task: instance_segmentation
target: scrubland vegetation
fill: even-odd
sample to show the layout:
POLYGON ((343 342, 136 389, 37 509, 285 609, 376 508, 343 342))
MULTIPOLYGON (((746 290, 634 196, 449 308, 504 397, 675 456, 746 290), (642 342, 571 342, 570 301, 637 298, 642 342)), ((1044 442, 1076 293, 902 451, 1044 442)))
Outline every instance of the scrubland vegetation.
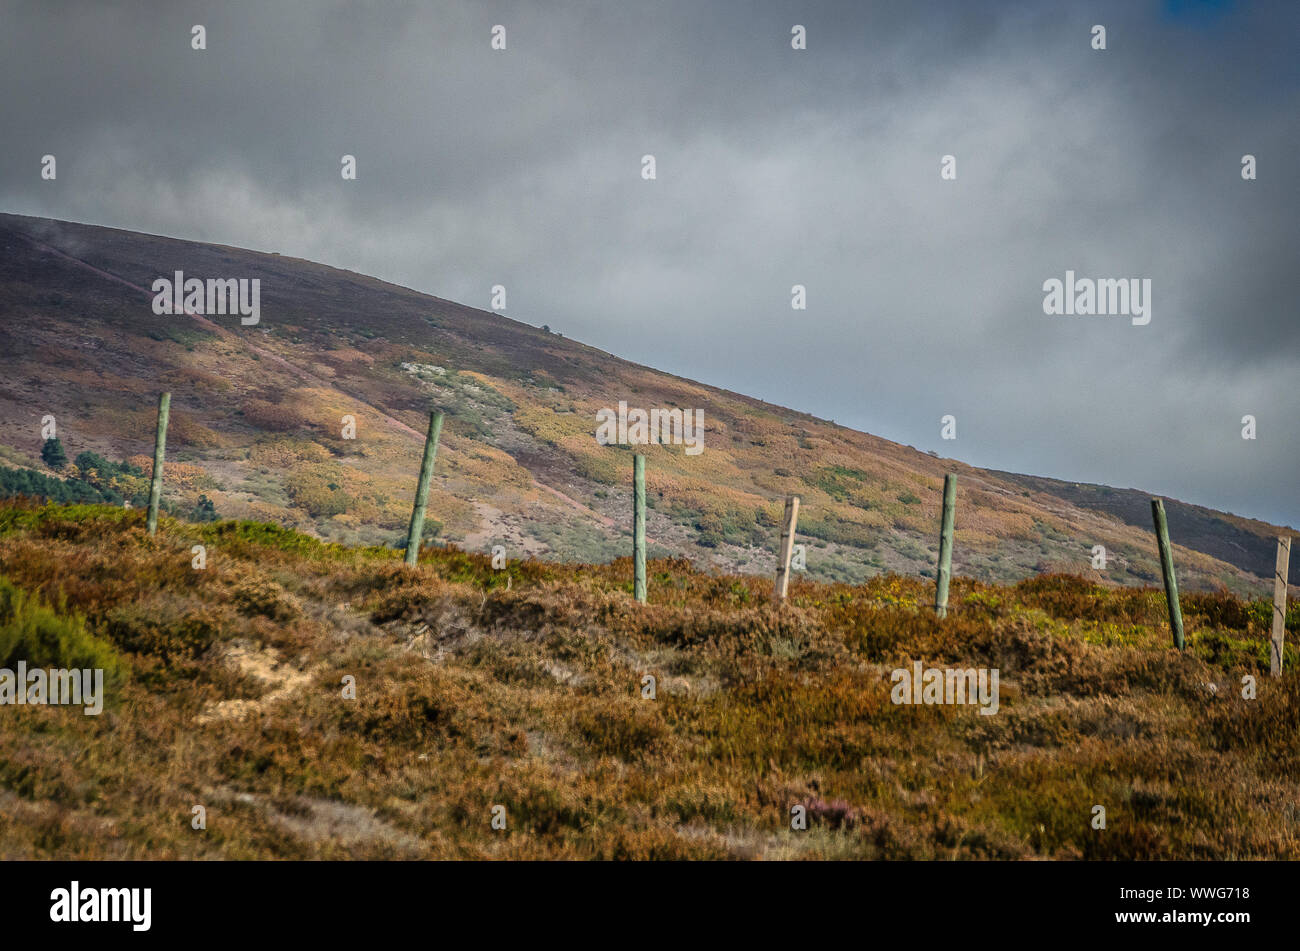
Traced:
MULTIPOLYGON (((104 506, 45 506, 16 502, 0 508, 0 661, 111 667, 113 686, 102 716, 60 707, 0 706, 0 858, 1103 858, 1300 858, 1300 682, 1291 645, 1281 680, 1267 677, 1268 604, 1221 592, 1184 595, 1188 650, 1173 651, 1160 590, 1099 586, 1069 575, 1045 575, 1004 587, 956 578, 950 617, 940 622, 929 608, 932 582, 884 574, 858 586, 795 580, 787 606, 770 605, 770 578, 703 573, 678 558, 650 562, 649 606, 633 602, 629 561, 590 565, 514 561, 494 572, 487 556, 433 547, 409 570, 391 548, 346 548, 256 521, 194 524, 164 518, 156 540, 144 533, 144 512, 104 506), (1000 711, 981 717, 974 706, 903 706, 890 702, 890 671, 921 659, 928 666, 999 667, 1000 711), (791 806, 807 808, 808 830, 790 829, 791 806), (507 829, 491 829, 493 806, 505 806, 507 829), (206 546, 206 569, 192 568, 193 545, 206 546), (192 829, 194 805, 206 808, 206 829, 192 829), (1106 807, 1106 829, 1093 829, 1093 806, 1106 807), (1243 699, 1245 676, 1257 679, 1257 698, 1243 699), (644 676, 655 677, 656 698, 643 699, 644 676), (356 699, 344 699, 344 677, 355 677, 356 699)), ((852 491, 852 473, 830 472, 827 491, 852 491)), ((1287 619, 1292 645, 1300 615, 1287 619)))

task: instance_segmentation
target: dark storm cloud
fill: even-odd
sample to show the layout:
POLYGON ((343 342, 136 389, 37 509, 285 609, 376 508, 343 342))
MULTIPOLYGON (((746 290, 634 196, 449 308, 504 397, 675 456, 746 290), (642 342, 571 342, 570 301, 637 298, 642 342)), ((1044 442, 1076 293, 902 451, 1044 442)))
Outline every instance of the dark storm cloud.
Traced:
POLYGON ((0 101, 0 208, 271 250, 351 268, 481 307, 494 283, 509 288, 509 313, 637 361, 802 409, 975 464, 1143 488, 1260 517, 1300 524, 1293 475, 1300 445, 1293 393, 1300 362, 1297 191, 1300 7, 1292 3, 951 3, 268 3, 8 4, 0 39, 6 94, 0 101), (1072 269, 1082 276, 1151 278, 1154 316, 1145 328, 1118 318, 1051 318, 1042 313, 1042 282, 1072 269), (39 181, 39 156, 58 155, 58 182, 39 181), (341 154, 358 156, 359 181, 339 179, 341 154), (940 155, 957 156, 958 181, 939 181, 940 155), (808 311, 790 311, 790 285, 808 286, 808 311), (939 417, 957 415, 958 440, 939 441, 939 417), (1260 180, 1241 181, 1240 156, 1257 155, 1260 180), (639 180, 641 154, 657 156, 659 180, 639 180), (489 29, 506 24, 510 49, 490 51, 489 29), (1091 24, 1107 25, 1108 50, 1089 49, 1091 24), (1239 439, 1242 415, 1259 417, 1259 440, 1239 439), (190 50, 189 26, 207 26, 208 50, 190 50), (808 51, 789 49, 793 23, 808 27, 808 51))

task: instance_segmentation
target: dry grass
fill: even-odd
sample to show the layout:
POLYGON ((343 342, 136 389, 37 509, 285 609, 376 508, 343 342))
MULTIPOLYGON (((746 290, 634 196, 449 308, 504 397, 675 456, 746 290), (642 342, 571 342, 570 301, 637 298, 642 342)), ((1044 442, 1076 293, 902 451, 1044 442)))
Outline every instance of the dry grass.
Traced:
POLYGON ((774 610, 765 578, 697 573, 683 560, 651 562, 649 606, 633 603, 628 560, 598 566, 519 563, 494 573, 487 557, 434 548, 410 571, 393 551, 335 547, 272 525, 225 522, 202 526, 166 521, 151 541, 138 511, 20 506, 0 508, 0 574, 112 646, 127 672, 99 718, 64 708, 0 707, 0 858, 1225 858, 1300 858, 1300 677, 1267 678, 1267 606, 1222 594, 1185 597, 1189 650, 1172 651, 1159 591, 1099 587, 1070 576, 1043 576, 1008 588, 956 579, 951 617, 940 623, 926 607, 933 589, 923 581, 884 575, 861 587, 795 582, 790 604, 774 610), (918 659, 930 666, 997 666, 1001 672, 1001 711, 981 717, 973 707, 893 705, 888 672, 918 659), (808 831, 790 830, 791 806, 808 810, 808 831), (190 547, 207 545, 208 568, 192 570, 190 547), (207 830, 191 829, 192 806, 206 806, 207 830), (1258 699, 1242 699, 1242 676, 1258 679, 1258 699), (505 806, 507 830, 491 829, 493 806, 505 806), (657 678, 657 699, 641 699, 644 675, 657 678), (1090 827, 1095 804, 1107 808, 1106 830, 1090 827), (356 700, 343 698, 344 676, 356 677, 356 700))

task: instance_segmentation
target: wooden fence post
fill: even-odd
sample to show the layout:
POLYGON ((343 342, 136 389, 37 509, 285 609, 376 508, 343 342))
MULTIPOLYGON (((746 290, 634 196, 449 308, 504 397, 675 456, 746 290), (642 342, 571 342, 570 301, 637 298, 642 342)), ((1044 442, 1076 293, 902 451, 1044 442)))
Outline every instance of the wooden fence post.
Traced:
POLYGON ((947 614, 955 517, 956 474, 945 474, 944 486, 940 544, 937 573, 935 611, 938 618, 945 618, 947 614))
POLYGON ((800 501, 799 496, 789 495, 786 500, 782 531, 779 546, 777 570, 773 598, 774 602, 779 603, 786 599, 788 592, 790 565, 800 501))
POLYGON ((433 469, 444 415, 441 410, 431 413, 413 509, 408 531, 405 559, 407 565, 417 565, 433 469))
POLYGON ((1154 498, 1151 503, 1158 543, 1170 621, 1175 647, 1180 650, 1184 650, 1184 630, 1165 512, 1162 499, 1154 498))
POLYGON ((647 597, 645 547, 645 510, 646 502, 644 477, 645 473, 645 457, 637 453, 634 457, 633 476, 633 500, 634 504, 633 527, 634 597, 640 603, 645 604, 647 597))
POLYGON ((160 395, 157 422, 153 466, 151 476, 149 508, 147 518, 147 530, 150 535, 156 534, 161 495, 165 451, 166 433, 169 419, 170 393, 166 391, 160 395))
POLYGON ((1270 674, 1275 677, 1280 677, 1282 671, 1289 564, 1291 536, 1283 536, 1278 538, 1274 586, 1272 635, 1270 645, 1270 674))

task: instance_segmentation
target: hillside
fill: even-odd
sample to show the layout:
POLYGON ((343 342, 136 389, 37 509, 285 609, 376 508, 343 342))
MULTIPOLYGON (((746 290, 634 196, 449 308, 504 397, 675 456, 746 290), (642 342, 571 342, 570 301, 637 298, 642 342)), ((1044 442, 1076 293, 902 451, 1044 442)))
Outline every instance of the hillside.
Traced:
MULTIPOLYGON (((0 214, 0 467, 40 468, 41 419, 53 414, 70 459, 83 451, 148 464, 158 391, 173 392, 166 497, 176 511, 192 509, 204 494, 221 517, 263 520, 346 544, 393 544, 406 527, 428 409, 448 411, 429 510, 438 539, 477 552, 504 543, 510 556, 599 563, 626 554, 631 448, 596 444, 595 413, 625 400, 632 407, 701 409, 705 419, 703 453, 689 456, 681 446, 647 448, 650 556, 683 556, 723 571, 768 574, 784 495, 801 495, 800 533, 810 578, 857 583, 886 571, 932 577, 943 473, 960 476, 954 574, 1003 583, 1050 571, 1076 571, 1104 584, 1145 585, 1158 577, 1158 556, 1143 509, 1146 496, 973 468, 799 413, 650 369, 525 324, 345 271, 279 255, 41 219, 0 214), (260 321, 245 327, 237 317, 157 316, 151 308, 153 280, 177 272, 203 277, 260 279, 260 321), (1106 571, 1090 569, 1090 552, 1099 543, 1109 552, 1106 571), (341 438, 344 415, 356 418, 356 439, 341 438)), ((1279 528, 1190 506, 1170 505, 1180 580, 1186 591, 1226 585, 1236 592, 1264 593, 1279 528)))
POLYGON ((499 858, 981 858, 1200 859, 1299 858, 1296 722, 1300 712, 1295 641, 1300 615, 1292 606, 1283 679, 1267 677, 1268 600, 1245 602, 1223 593, 1184 596, 1188 650, 1172 650, 1159 590, 1106 587, 1055 574, 1000 588, 958 578, 949 619, 935 619, 928 583, 890 576, 854 586, 796 580, 782 610, 769 604, 770 579, 697 573, 682 561, 651 562, 648 606, 632 601, 629 560, 606 566, 514 562, 494 571, 485 555, 433 548, 411 569, 390 549, 351 550, 262 523, 193 524, 165 518, 151 539, 138 510, 0 504, 0 666, 97 664, 112 678, 100 715, 61 706, 6 706, 0 720, 0 859, 499 858), (892 701, 890 672, 919 663, 1000 669, 996 717, 966 705, 903 705, 892 701), (192 544, 212 553, 206 570, 191 569, 192 544), (805 810, 807 829, 792 828, 794 807, 805 810), (1256 678, 1257 696, 1243 698, 1245 676, 1256 678))

